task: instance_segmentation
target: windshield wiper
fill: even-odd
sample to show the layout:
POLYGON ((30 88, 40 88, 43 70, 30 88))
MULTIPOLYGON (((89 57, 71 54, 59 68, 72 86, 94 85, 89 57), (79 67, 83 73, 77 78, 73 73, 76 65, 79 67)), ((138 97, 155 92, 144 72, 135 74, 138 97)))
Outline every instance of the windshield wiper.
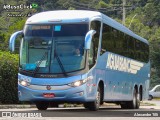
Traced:
POLYGON ((56 52, 56 49, 54 49, 54 54, 59 64, 62 71, 64 75, 64 76, 68 76, 61 61, 59 57, 56 52))
POLYGON ((33 74, 34 77, 36 73, 40 68, 41 67, 39 67, 42 62, 48 53, 48 51, 46 51, 36 66, 36 67, 32 74, 33 74))

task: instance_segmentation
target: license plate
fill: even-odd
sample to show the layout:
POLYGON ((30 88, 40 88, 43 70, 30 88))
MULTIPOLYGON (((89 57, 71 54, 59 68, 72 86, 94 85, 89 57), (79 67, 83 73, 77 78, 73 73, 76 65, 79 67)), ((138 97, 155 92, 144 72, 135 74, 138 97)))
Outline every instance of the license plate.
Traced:
POLYGON ((46 98, 54 98, 55 96, 55 94, 53 93, 43 93, 43 97, 46 98))

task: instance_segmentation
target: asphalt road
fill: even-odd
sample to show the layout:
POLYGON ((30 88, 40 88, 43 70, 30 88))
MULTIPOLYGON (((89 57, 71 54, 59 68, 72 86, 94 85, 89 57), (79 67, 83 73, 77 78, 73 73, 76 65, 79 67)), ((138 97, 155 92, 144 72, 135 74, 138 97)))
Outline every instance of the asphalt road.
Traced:
POLYGON ((155 105, 160 107, 160 100, 154 100, 154 99, 150 101, 145 101, 152 104, 156 104, 155 105))
POLYGON ((32 119, 37 120, 50 120, 54 119, 59 120, 72 120, 77 119, 88 120, 92 119, 99 120, 116 120, 114 119, 123 120, 129 120, 127 119, 134 120, 160 120, 160 101, 146 101, 153 104, 156 104, 153 106, 141 106, 140 109, 131 110, 129 109, 121 109, 120 106, 111 105, 109 106, 105 106, 101 107, 98 111, 90 111, 82 107, 70 108, 48 108, 48 110, 44 111, 40 111, 35 108, 23 109, 0 109, 0 120, 3 119, 3 120, 7 119, 8 120, 12 119, 15 120, 28 120, 32 119), (2 116, 3 113, 3 118, 2 116))

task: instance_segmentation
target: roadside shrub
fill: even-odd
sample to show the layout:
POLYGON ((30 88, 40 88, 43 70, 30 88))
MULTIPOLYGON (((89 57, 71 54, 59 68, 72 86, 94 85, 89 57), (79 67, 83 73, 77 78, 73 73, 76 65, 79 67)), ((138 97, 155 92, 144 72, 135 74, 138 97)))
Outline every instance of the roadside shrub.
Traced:
POLYGON ((18 103, 17 85, 17 81, 18 77, 17 79, 18 69, 18 55, 16 54, 12 54, 9 52, 4 51, 0 51, 0 103, 3 104, 13 104, 18 103))

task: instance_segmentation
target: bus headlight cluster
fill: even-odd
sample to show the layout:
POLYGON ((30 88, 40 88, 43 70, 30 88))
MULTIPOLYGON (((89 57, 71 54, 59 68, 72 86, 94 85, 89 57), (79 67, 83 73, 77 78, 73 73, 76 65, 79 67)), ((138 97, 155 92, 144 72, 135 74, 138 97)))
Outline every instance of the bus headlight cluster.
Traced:
POLYGON ((25 86, 25 87, 30 85, 30 80, 26 79, 20 79, 19 82, 20 85, 25 86))
POLYGON ((82 85, 87 82, 87 79, 83 79, 85 80, 79 80, 69 84, 68 85, 73 87, 77 87, 82 85))

